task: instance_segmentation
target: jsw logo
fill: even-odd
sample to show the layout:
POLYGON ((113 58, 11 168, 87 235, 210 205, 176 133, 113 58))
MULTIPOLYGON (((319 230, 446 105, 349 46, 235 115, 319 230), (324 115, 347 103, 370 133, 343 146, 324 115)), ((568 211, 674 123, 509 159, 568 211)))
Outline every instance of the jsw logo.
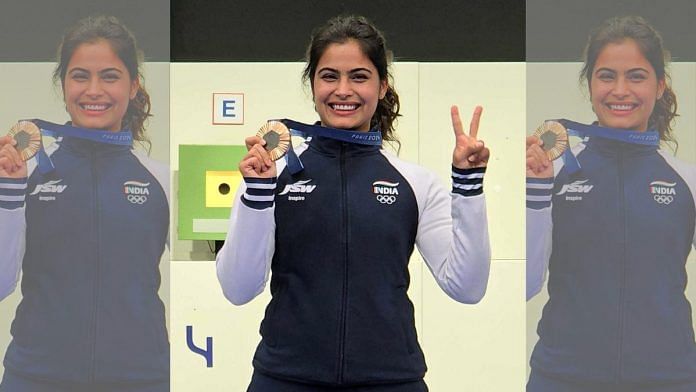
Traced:
POLYGON ((37 185, 33 192, 29 195, 35 195, 39 193, 62 193, 67 187, 67 185, 57 185, 63 180, 53 180, 43 184, 37 185))
POLYGON ((579 180, 569 184, 565 184, 562 188, 556 195, 561 195, 567 193, 589 193, 592 189, 594 185, 584 185, 588 180, 579 180))
POLYGON ((313 180, 307 180, 299 181, 293 184, 286 185, 284 189, 279 195, 284 195, 290 193, 290 192, 295 193, 311 193, 316 187, 316 185, 306 185, 313 180))

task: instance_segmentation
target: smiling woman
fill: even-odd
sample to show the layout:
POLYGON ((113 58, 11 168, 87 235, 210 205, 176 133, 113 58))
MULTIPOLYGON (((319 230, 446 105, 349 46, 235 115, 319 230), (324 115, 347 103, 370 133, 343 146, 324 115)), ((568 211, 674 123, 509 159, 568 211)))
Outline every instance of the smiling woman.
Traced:
POLYGON ((404 161, 382 149, 381 140, 396 141, 394 121, 399 114, 399 98, 390 81, 388 52, 382 33, 362 16, 334 17, 315 31, 309 44, 303 78, 310 84, 322 134, 295 149, 305 168, 293 174, 284 161, 271 161, 265 141, 257 136, 246 138, 248 153, 238 165, 244 179, 234 204, 227 239, 217 258, 217 274, 226 298, 237 306, 249 302, 263 291, 270 275, 271 300, 260 328, 262 337, 253 360, 254 370, 248 392, 334 392, 423 392, 428 390, 423 378, 426 370, 425 359, 416 335, 414 307, 407 294, 410 283, 408 263, 416 246, 439 285, 451 298, 464 303, 478 303, 486 293, 490 264, 490 252, 483 183, 489 152, 477 135, 482 108, 476 107, 468 134, 464 132, 457 107, 451 107, 451 118, 456 142, 452 157, 453 186, 451 195, 430 170, 404 161), (354 144, 346 136, 379 140, 378 145, 354 144))
POLYGON ((674 158, 670 153, 659 148, 658 141, 670 142, 672 121, 676 115, 676 98, 672 90, 666 66, 669 56, 657 31, 640 16, 609 18, 589 36, 580 78, 588 82, 591 104, 597 119, 598 131, 575 146, 565 160, 550 161, 540 139, 531 135, 527 140, 527 293, 529 299, 540 292, 548 269, 548 299, 537 329, 539 339, 532 354, 527 392, 613 392, 617 391, 684 392, 696 390, 696 348, 691 320, 691 307, 685 295, 686 281, 685 263, 695 241, 696 201, 696 168, 674 158), (570 166, 573 156, 579 165, 570 166))
POLYGON ((4 392, 64 392, 73 391, 169 392, 169 350, 164 307, 158 295, 160 281, 159 264, 168 236, 168 168, 133 150, 132 140, 146 141, 144 122, 149 115, 149 97, 141 83, 139 55, 133 34, 115 17, 97 16, 83 19, 67 30, 61 45, 54 79, 61 82, 65 107, 72 121, 59 129, 67 133, 43 151, 42 157, 23 162, 16 149, 17 143, 11 136, 0 137, 0 298, 7 296, 16 288, 21 271, 22 298, 11 327, 12 339, 4 358, 5 370, 0 388, 4 392), (53 168, 37 167, 38 159, 52 160, 53 168), (115 137, 94 138, 96 133, 115 137))
POLYGON ((649 120, 656 103, 663 95, 665 88, 665 77, 659 78, 650 62, 645 58, 637 42, 632 39, 628 38, 622 41, 606 45, 601 51, 596 60, 590 81, 590 90, 592 102, 599 124, 606 127, 642 131, 648 130, 649 120))
POLYGON ((116 54, 107 40, 100 39, 96 41, 84 43, 77 47, 69 61, 64 79, 61 79, 66 107, 74 125, 79 127, 115 131, 122 130, 122 120, 125 115, 130 101, 135 98, 139 85, 138 77, 132 78, 124 63, 116 54))
POLYGON ((321 57, 311 82, 316 111, 320 118, 322 125, 335 128, 368 131, 371 127, 371 120, 376 110, 378 101, 383 99, 387 91, 387 81, 381 79, 377 69, 363 52, 358 42, 352 39, 340 44, 329 46, 321 57))

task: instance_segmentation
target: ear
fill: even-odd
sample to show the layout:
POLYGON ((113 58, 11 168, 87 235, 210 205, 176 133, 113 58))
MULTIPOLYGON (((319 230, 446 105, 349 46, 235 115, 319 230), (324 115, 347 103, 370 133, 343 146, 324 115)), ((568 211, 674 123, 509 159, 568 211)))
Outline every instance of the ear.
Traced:
POLYGON ((658 81, 657 100, 661 99, 665 91, 666 87, 666 83, 664 78, 658 81))
POLYGON ((388 88, 388 82, 385 78, 385 80, 381 80, 380 83, 379 100, 384 99, 384 98, 386 95, 388 88))
POLYGON ((139 81, 138 78, 136 78, 131 81, 130 91, 129 95, 131 100, 135 98, 140 87, 139 81))

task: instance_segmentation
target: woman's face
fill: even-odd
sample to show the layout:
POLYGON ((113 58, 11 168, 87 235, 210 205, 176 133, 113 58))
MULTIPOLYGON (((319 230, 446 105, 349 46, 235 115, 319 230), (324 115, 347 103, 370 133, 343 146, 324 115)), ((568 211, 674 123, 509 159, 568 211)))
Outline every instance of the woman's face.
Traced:
POLYGON ((590 88, 592 106, 600 125, 607 127, 643 131, 647 130, 649 120, 656 102, 663 94, 665 87, 664 79, 658 80, 655 71, 650 63, 643 55, 637 43, 631 39, 626 39, 618 43, 609 43, 600 52, 591 75, 590 88))
POLYGON ((65 78, 63 82, 63 91, 66 108, 71 118, 73 125, 78 127, 114 131, 119 131, 130 100, 134 98, 138 89, 138 83, 137 79, 132 80, 125 65, 112 49, 110 44, 104 40, 99 40, 93 43, 83 43, 76 48, 68 64, 65 78))
POLYGON ((335 43, 328 46, 319 60, 312 83, 315 107, 321 121, 322 125, 335 128, 363 131, 370 131, 370 121, 377 107, 378 100, 384 97, 387 90, 387 82, 380 80, 378 72, 371 60, 365 55, 357 42, 351 39, 343 43, 335 43))

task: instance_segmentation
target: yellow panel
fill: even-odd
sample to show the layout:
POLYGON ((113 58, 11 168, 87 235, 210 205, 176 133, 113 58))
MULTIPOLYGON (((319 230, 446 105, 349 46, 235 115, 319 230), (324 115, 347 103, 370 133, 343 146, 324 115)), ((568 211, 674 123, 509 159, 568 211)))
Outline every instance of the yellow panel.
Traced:
POLYGON ((205 191, 206 201, 205 203, 206 207, 217 207, 228 208, 232 206, 237 189, 243 178, 239 171, 206 171, 206 187, 205 191))

